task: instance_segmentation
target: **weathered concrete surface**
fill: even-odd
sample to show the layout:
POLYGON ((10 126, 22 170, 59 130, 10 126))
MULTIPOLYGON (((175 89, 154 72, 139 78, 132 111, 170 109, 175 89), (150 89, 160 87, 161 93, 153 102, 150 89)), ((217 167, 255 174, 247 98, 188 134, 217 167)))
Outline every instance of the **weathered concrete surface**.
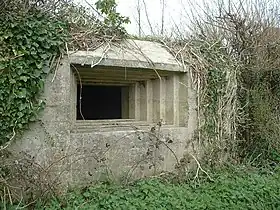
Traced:
POLYGON ((115 181, 130 181, 133 179, 158 174, 162 171, 173 171, 174 167, 177 162, 176 157, 179 161, 187 149, 187 142, 185 138, 187 132, 187 128, 162 128, 160 132, 152 133, 148 130, 130 131, 98 132, 86 133, 71 133, 71 142, 74 150, 79 147, 79 155, 73 157, 73 163, 71 169, 72 179, 72 183, 86 183, 98 179, 107 178, 112 179, 115 181), (176 155, 174 157, 173 151, 176 155))
POLYGON ((103 45, 94 51, 86 51, 70 52, 70 57, 71 63, 78 64, 88 65, 92 65, 96 64, 104 66, 115 66, 135 68, 144 68, 162 70, 182 72, 188 71, 181 66, 176 60, 167 50, 162 44, 155 42, 136 40, 127 40, 117 44, 103 45))
MULTIPOLYGON (((147 81, 139 90, 134 90, 138 100, 130 102, 130 106, 144 110, 140 113, 134 112, 135 122, 131 123, 128 129, 126 122, 120 122, 114 127, 97 122, 93 125, 88 121, 77 123, 75 111, 76 97, 76 82, 73 71, 69 68, 73 58, 64 58, 55 74, 49 75, 45 87, 43 98, 46 102, 46 109, 41 113, 40 121, 30 125, 30 129, 15 141, 10 149, 15 152, 23 151, 29 154, 37 164, 44 168, 48 178, 59 182, 66 186, 71 186, 81 183, 85 184, 106 177, 111 179, 128 181, 133 179, 156 174, 162 171, 173 171, 177 163, 183 156, 185 152, 192 150, 195 144, 191 139, 196 128, 196 98, 189 78, 186 73, 181 76, 176 76, 167 79, 147 81), (157 123, 152 121, 154 115, 158 117, 166 118, 173 125, 164 125, 158 130, 151 132, 152 128, 157 123), (158 96, 151 94, 157 92, 158 96)), ((156 62, 162 62, 163 57, 168 63, 165 67, 175 66, 175 62, 167 54, 152 58, 156 62)), ((143 50, 148 54, 147 43, 142 41, 137 43, 143 44, 143 50)), ((88 59, 84 55, 74 62, 83 64, 83 59, 88 59)), ((132 59, 129 55, 125 55, 126 59, 132 59)), ((113 55, 114 60, 120 58, 113 55)), ((103 65, 110 65, 104 61, 103 65)), ((137 58, 133 62, 137 63, 137 58)), ((135 83, 137 87, 140 83, 135 83)), ((92 61, 88 60, 88 64, 92 61)))

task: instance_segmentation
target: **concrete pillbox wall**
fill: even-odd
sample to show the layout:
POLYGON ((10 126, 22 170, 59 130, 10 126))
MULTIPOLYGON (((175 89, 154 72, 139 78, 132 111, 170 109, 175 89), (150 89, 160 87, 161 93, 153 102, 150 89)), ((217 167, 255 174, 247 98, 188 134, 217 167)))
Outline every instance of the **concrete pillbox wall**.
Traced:
MULTIPOLYGON (((114 66, 111 59, 106 58, 101 62, 101 66, 108 66, 111 73, 115 66, 128 69, 130 73, 135 70, 135 64, 138 70, 147 71, 147 75, 142 77, 140 72, 133 74, 126 79, 119 81, 113 80, 118 74, 109 75, 96 72, 98 82, 101 83, 107 77, 109 84, 117 83, 128 88, 123 92, 127 95, 122 98, 122 107, 128 107, 128 111, 121 114, 131 119, 122 119, 99 121, 77 121, 76 115, 77 89, 79 82, 76 71, 82 70, 79 65, 89 66, 99 60, 100 56, 96 56, 96 53, 78 51, 61 60, 61 64, 57 70, 48 76, 43 97, 46 102, 46 107, 41 116, 40 121, 30 125, 30 129, 13 144, 11 148, 14 152, 23 151, 31 155, 38 164, 50 169, 48 179, 57 180, 64 186, 89 183, 94 180, 98 180, 108 177, 117 180, 140 178, 164 171, 173 171, 178 159, 182 158, 185 152, 193 149, 191 145, 196 145, 191 139, 196 128, 196 95, 187 72, 180 69, 175 62, 164 65, 164 62, 156 64, 160 78, 151 65, 142 61, 138 63, 134 60, 125 62, 115 59, 114 66), (161 118, 165 122, 156 138, 150 133, 151 129, 161 118), (173 142, 168 144, 172 151, 162 144, 155 148, 156 141, 173 142), (152 155, 146 154, 152 150, 152 155), (176 159, 172 153, 176 153, 176 159)), ((171 60, 172 56, 164 55, 165 60, 171 60)), ((92 70, 100 68, 95 66, 92 70)), ((155 49, 159 51, 164 49, 155 49)))

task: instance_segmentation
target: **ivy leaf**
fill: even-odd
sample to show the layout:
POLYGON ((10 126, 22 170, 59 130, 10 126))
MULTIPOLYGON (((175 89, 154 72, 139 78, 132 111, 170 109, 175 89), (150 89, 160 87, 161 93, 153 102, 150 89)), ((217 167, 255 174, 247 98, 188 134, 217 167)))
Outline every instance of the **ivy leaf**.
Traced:
POLYGON ((49 57, 48 54, 41 54, 40 57, 45 60, 49 57))
POLYGON ((29 122, 35 122, 36 120, 36 116, 33 115, 29 120, 31 121, 29 122))
POLYGON ((36 69, 32 76, 35 78, 39 78, 41 75, 41 71, 37 70, 36 69))
POLYGON ((28 78, 29 77, 24 76, 20 76, 20 80, 23 80, 21 81, 27 82, 28 78))
POLYGON ((7 66, 7 63, 1 62, 0 65, 0 70, 2 70, 6 68, 7 68, 8 64, 7 66))
POLYGON ((24 89, 20 89, 22 90, 18 92, 17 96, 20 98, 25 98, 27 94, 27 92, 25 88, 22 88, 24 89))
POLYGON ((21 118, 25 115, 21 112, 18 112, 17 114, 19 119, 20 118, 21 118))
POLYGON ((11 84, 15 84, 16 82, 16 80, 12 78, 9 80, 11 84))
POLYGON ((30 55, 36 55, 37 53, 37 51, 33 49, 33 51, 32 49, 30 53, 32 54, 30 55))
POLYGON ((45 37, 44 36, 40 36, 39 38, 38 36, 38 41, 43 42, 41 41, 45 41, 45 37))
POLYGON ((20 112, 21 111, 25 109, 26 107, 27 109, 27 104, 25 103, 21 103, 19 107, 20 112))
POLYGON ((39 70, 40 69, 43 67, 43 62, 36 62, 36 66, 39 70))
POLYGON ((44 43, 43 47, 46 49, 50 49, 51 46, 50 45, 47 41, 46 43, 44 43))
POLYGON ((50 71, 50 67, 46 65, 45 65, 42 70, 43 70, 44 73, 48 74, 50 71))

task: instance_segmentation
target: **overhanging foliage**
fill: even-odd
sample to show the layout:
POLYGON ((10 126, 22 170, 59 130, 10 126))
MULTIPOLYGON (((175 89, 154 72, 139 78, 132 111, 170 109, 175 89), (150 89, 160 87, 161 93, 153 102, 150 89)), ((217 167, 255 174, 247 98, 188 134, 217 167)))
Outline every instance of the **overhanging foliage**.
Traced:
POLYGON ((128 23, 129 19, 116 12, 116 2, 113 0, 108 1, 101 0, 97 1, 96 6, 101 12, 98 17, 91 11, 87 10, 83 7, 75 5, 72 1, 47 0, 47 1, 32 0, 28 1, 22 0, 5 0, 0 3, 1 12, 0 17, 0 120, 0 146, 6 147, 16 135, 28 127, 29 122, 36 120, 38 114, 44 105, 44 101, 40 101, 40 93, 43 91, 45 78, 55 65, 57 61, 56 58, 64 51, 82 49, 87 50, 94 49, 104 43, 121 39, 126 36, 126 32, 123 27, 123 23, 128 23))
POLYGON ((57 20, 53 20, 48 16, 37 11, 32 11, 23 14, 11 13, 0 16, 0 30, 1 56, 0 71, 1 75, 0 80, 0 113, 1 117, 0 128, 0 145, 2 145, 10 139, 14 138, 16 132, 27 127, 28 123, 35 120, 44 103, 39 99, 39 95, 44 87, 44 79, 49 72, 56 56, 60 54, 68 35, 66 24, 57 20))

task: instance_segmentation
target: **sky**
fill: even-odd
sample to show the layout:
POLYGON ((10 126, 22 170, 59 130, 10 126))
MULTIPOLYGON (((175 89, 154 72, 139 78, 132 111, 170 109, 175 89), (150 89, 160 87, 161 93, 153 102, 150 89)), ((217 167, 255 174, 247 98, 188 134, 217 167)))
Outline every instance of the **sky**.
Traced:
MULTIPOLYGON (((162 12, 163 4, 164 6, 164 33, 169 34, 174 29, 174 25, 181 26, 185 24, 186 19, 186 14, 191 14, 190 8, 190 4, 192 4, 191 7, 195 7, 195 14, 200 10, 198 5, 202 5, 203 0, 144 0, 145 4, 144 5, 143 0, 116 0, 118 5, 117 10, 119 12, 124 16, 128 16, 130 18, 131 24, 126 25, 127 32, 131 34, 139 35, 139 28, 138 23, 139 18, 137 10, 137 6, 139 1, 140 14, 141 26, 141 35, 151 35, 154 33, 158 34, 161 32, 162 12), (147 13, 151 24, 153 29, 151 31, 147 17, 147 13), (145 9, 145 5, 146 3, 146 11, 145 9)), ((93 4, 98 0, 74 0, 77 2, 87 7, 89 6, 86 2, 93 4)), ((210 1, 211 0, 205 0, 210 1)))
MULTIPOLYGON (((187 5, 189 0, 146 0, 145 2, 148 16, 150 22, 153 27, 153 32, 158 33, 160 32, 162 19, 162 10, 164 13, 164 28, 165 32, 169 32, 173 29, 175 22, 178 26, 183 24, 182 20, 184 20, 185 10, 185 6, 183 9, 183 4, 187 5), (164 11, 163 8, 163 3, 164 5, 164 11)), ((128 32, 133 33, 139 33, 138 21, 139 17, 137 11, 137 4, 138 0, 119 0, 118 8, 121 14, 125 15, 130 17, 131 23, 127 28, 128 32)), ((141 14, 140 18, 143 32, 147 34, 151 33, 145 9, 145 5, 143 4, 143 0, 139 0, 140 4, 140 8, 141 14)), ((200 0, 193 0, 195 1, 200 2, 200 0)))
MULTIPOLYGON (((226 3, 229 2, 233 3, 241 0, 116 0, 118 5, 117 10, 119 12, 124 16, 128 16, 130 18, 131 24, 125 26, 128 33, 140 36, 139 35, 139 28, 138 23, 139 17, 137 11, 137 6, 139 1, 141 28, 141 35, 157 35, 161 33, 162 10, 164 4, 164 34, 168 36, 178 27, 182 31, 188 31, 188 26, 190 26, 191 16, 201 17, 204 15, 204 11, 207 12, 215 8, 215 1, 222 1, 226 3), (147 19, 147 15, 149 17, 150 25, 152 25, 152 31, 147 19), (145 3, 146 5, 146 11, 145 8, 145 3)), ((242 0, 245 4, 249 4, 253 2, 257 2, 260 4, 264 4, 268 5, 270 1, 270 7, 275 9, 279 4, 280 0, 242 0)), ((97 0, 73 0, 76 2, 88 7, 88 3, 94 4, 97 0)))

